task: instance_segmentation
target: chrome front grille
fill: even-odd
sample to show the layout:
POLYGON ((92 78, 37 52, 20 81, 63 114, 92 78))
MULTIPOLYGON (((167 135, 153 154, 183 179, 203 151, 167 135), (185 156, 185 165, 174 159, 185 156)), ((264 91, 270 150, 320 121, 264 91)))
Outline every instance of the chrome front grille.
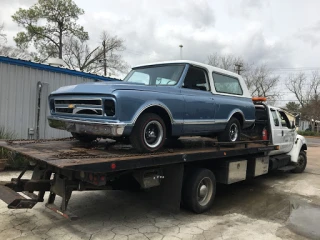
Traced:
POLYGON ((84 98, 70 99, 60 98, 54 100, 54 109, 55 113, 66 114, 74 115, 95 116, 103 116, 104 113, 103 108, 103 102, 101 98, 84 98))

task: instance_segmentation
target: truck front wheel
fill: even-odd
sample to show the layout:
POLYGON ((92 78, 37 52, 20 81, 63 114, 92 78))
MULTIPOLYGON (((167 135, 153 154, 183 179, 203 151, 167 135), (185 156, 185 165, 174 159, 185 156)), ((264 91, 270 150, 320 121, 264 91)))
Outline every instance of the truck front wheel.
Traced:
POLYGON ((216 191, 216 180, 214 175, 212 171, 207 169, 199 168, 188 173, 184 181, 182 195, 183 204, 189 209, 197 213, 201 213, 206 211, 211 208, 213 203, 216 191))
POLYGON ((291 171, 294 173, 301 173, 305 170, 307 163, 307 156, 305 151, 301 150, 299 154, 297 163, 296 164, 296 168, 291 171))
POLYGON ((130 141, 134 148, 140 152, 153 152, 159 150, 163 145, 165 141, 166 137, 166 127, 164 122, 161 117, 156 114, 152 113, 144 113, 138 118, 130 136, 130 141))

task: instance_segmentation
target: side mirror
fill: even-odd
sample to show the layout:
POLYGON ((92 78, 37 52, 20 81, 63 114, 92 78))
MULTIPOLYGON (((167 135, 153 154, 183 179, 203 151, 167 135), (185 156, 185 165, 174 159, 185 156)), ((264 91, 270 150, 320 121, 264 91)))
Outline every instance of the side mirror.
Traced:
POLYGON ((295 129, 296 127, 294 121, 292 121, 291 126, 292 129, 295 129))

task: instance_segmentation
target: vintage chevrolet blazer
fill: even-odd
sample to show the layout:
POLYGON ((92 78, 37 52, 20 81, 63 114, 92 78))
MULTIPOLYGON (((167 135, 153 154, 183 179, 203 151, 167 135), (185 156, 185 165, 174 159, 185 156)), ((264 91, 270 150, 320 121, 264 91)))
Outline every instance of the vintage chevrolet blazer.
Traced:
POLYGON ((248 90, 242 77, 234 73, 208 65, 196 62, 183 60, 150 64, 134 67, 123 81, 88 83, 63 87, 51 93, 49 97, 50 110, 49 125, 54 128, 67 130, 76 138, 81 141, 92 141, 98 137, 105 137, 117 139, 128 137, 135 149, 141 152, 155 151, 162 147, 166 139, 176 139, 182 136, 218 136, 218 141, 236 141, 240 139, 241 129, 249 127, 254 123, 255 115, 255 108, 248 90))

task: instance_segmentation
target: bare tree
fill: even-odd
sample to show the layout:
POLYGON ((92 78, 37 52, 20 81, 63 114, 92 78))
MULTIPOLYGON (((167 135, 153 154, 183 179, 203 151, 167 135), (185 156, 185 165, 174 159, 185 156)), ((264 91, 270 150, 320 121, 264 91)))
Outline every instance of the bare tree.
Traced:
POLYGON ((311 73, 313 75, 309 79, 305 73, 301 72, 296 75, 290 75, 287 80, 286 83, 287 88, 293 93, 294 93, 297 99, 301 106, 302 118, 306 120, 310 121, 312 129, 314 132, 315 124, 315 120, 320 120, 320 107, 319 109, 320 101, 320 77, 319 72, 316 71, 311 73))
POLYGON ((277 85, 279 81, 280 77, 279 75, 275 75, 266 65, 261 65, 257 66, 253 64, 245 62, 242 58, 229 55, 220 55, 215 53, 208 56, 208 64, 217 67, 227 70, 235 72, 235 65, 238 64, 242 65, 242 69, 241 74, 245 81, 248 88, 250 92, 253 96, 260 96, 267 97, 269 101, 275 100, 280 96, 277 92, 277 85))
POLYGON ((64 61, 70 68, 93 73, 103 73, 105 65, 109 73, 114 74, 118 72, 124 72, 128 67, 126 63, 122 58, 120 53, 125 49, 124 45, 123 40, 115 36, 110 36, 105 30, 101 35, 101 46, 98 46, 92 50, 87 42, 88 41, 81 41, 76 38, 71 38, 65 45, 65 54, 64 61))
POLYGON ((304 72, 301 72, 295 75, 293 74, 288 77, 286 83, 287 88, 293 93, 294 93, 301 106, 303 107, 307 104, 313 99, 317 98, 319 94, 320 88, 320 79, 319 72, 315 71, 316 72, 312 72, 312 76, 309 80, 304 72))
POLYGON ((6 35, 3 31, 4 29, 4 24, 1 24, 0 27, 0 45, 4 44, 4 42, 5 44, 7 40, 6 35))
POLYGON ((279 75, 275 75, 266 65, 262 65, 258 66, 251 66, 253 67, 244 71, 243 77, 247 85, 249 90, 253 96, 261 96, 266 97, 270 100, 274 100, 280 97, 277 90, 277 85, 279 81, 280 77, 279 75))
POLYGON ((239 64, 243 65, 244 61, 240 57, 236 57, 231 55, 220 55, 217 53, 215 53, 208 56, 208 64, 216 67, 231 71, 235 71, 235 64, 239 64))
POLYGON ((11 46, 0 46, 0 55, 7 56, 13 58, 17 58, 25 60, 32 60, 34 59, 34 55, 25 51, 21 49, 16 48, 11 46))

